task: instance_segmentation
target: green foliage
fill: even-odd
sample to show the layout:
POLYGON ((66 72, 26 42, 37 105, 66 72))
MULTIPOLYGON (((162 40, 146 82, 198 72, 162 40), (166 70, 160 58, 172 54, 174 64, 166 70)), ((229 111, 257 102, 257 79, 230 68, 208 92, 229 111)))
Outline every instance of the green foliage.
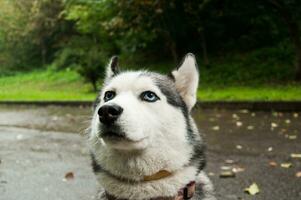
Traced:
POLYGON ((63 5, 61 0, 29 0, 25 1, 9 0, 11 1, 1 0, 0 3, 1 8, 0 17, 0 25, 1 29, 0 32, 1 40, 4 45, 0 50, 0 54, 5 58, 0 63, 1 71, 12 69, 13 70, 26 70, 43 66, 51 62, 54 54, 57 49, 57 44, 68 34, 70 30, 66 31, 63 27, 67 27, 67 22, 61 19, 61 13, 63 9, 63 5), (3 66, 7 67, 5 70, 3 66))
POLYGON ((292 81, 296 71, 293 66, 299 55, 301 71, 301 49, 300 34, 296 34, 301 25, 301 1, 293 0, 268 0, 264 1, 250 0, 243 1, 233 0, 189 0, 185 1, 173 0, 166 1, 132 0, 29 0, 25 1, 11 0, 0 0, 0 75, 6 75, 16 71, 21 71, 50 66, 57 70, 71 69, 76 71, 95 88, 104 71, 104 66, 111 55, 121 55, 123 62, 140 66, 151 66, 160 71, 169 71, 167 67, 172 65, 168 60, 173 60, 174 66, 186 52, 195 52, 202 63, 202 77, 202 81, 216 85, 230 85, 292 81))
POLYGON ((247 86, 258 86, 268 84, 279 83, 283 83, 290 82, 294 77, 294 69, 292 63, 292 48, 282 43, 272 48, 263 48, 259 49, 243 54, 228 54, 227 56, 221 57, 212 58, 212 62, 209 68, 204 67, 201 63, 201 84, 212 86, 212 85, 228 87, 232 85, 236 86, 240 85, 247 86))

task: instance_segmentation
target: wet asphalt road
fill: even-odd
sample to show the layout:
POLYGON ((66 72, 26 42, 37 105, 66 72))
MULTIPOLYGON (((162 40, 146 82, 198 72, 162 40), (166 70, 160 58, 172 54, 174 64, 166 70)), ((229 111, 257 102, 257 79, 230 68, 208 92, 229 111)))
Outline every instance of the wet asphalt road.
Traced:
MULTIPOLYGON (((0 200, 15 200, 60 199, 66 200, 93 199, 96 191, 96 182, 90 167, 88 153, 85 143, 84 130, 88 127, 91 109, 83 107, 61 107, 49 106, 45 107, 5 106, 0 106, 0 200), (75 176, 66 180, 65 175, 70 171, 75 176)), ((206 169, 214 183, 218 199, 231 200, 243 199, 270 200, 301 200, 301 178, 296 178, 296 173, 301 171, 301 158, 291 158, 291 154, 301 154, 301 113, 255 112, 244 110, 197 110, 193 112, 199 127, 206 137, 208 162, 206 169), (253 183, 259 185, 260 193, 254 196, 245 193, 244 189, 253 183), (219 178, 222 171, 230 171, 234 168, 239 171, 235 177, 219 178), (281 163, 288 163, 292 165, 289 169, 281 167, 281 163)))

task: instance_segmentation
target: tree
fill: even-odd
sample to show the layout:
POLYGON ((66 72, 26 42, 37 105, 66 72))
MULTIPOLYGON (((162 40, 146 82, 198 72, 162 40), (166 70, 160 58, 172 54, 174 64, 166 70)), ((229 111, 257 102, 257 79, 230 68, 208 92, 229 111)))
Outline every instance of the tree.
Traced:
POLYGON ((66 28, 69 23, 61 18, 61 14, 64 9, 63 0, 29 0, 25 1, 11 0, 0 0, 2 14, 0 14, 0 25, 5 45, 2 50, 2 52, 7 52, 9 56, 6 59, 5 63, 13 68, 24 69, 30 69, 36 67, 41 67, 52 62, 53 57, 57 49, 57 46, 70 31, 66 28))
POLYGON ((267 0, 274 9, 280 18, 282 19, 286 26, 288 30, 290 39, 294 47, 295 51, 295 60, 296 58, 295 67, 295 80, 300 81, 301 81, 301 53, 300 26, 299 22, 301 17, 299 13, 301 12, 301 2, 297 0, 284 0, 286 1, 280 0, 267 0))

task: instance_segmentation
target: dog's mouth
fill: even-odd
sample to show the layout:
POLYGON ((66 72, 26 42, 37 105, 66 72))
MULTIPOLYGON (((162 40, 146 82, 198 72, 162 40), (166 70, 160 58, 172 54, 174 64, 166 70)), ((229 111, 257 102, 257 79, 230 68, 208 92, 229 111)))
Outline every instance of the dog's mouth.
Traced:
POLYGON ((125 133, 121 132, 110 131, 106 131, 102 133, 101 136, 103 138, 113 140, 125 140, 127 139, 125 135, 125 133))
POLYGON ((126 134, 123 132, 107 131, 102 133, 101 132, 101 136, 104 140, 112 142, 118 142, 133 143, 137 143, 141 142, 147 138, 145 137, 146 138, 136 139, 136 140, 126 137, 126 134))

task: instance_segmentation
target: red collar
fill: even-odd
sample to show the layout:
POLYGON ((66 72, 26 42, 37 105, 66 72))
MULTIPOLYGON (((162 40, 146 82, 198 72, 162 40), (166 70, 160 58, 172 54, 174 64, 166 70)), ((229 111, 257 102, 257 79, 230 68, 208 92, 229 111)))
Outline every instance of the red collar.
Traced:
MULTIPOLYGON (((160 197, 152 198, 149 200, 186 200, 191 199, 194 195, 196 188, 196 186, 195 181, 191 181, 191 182, 187 184, 184 188, 182 188, 179 190, 177 195, 173 197, 160 197)), ((126 199, 120 199, 116 197, 113 195, 109 194, 106 192, 107 199, 110 200, 128 200, 126 199)))

